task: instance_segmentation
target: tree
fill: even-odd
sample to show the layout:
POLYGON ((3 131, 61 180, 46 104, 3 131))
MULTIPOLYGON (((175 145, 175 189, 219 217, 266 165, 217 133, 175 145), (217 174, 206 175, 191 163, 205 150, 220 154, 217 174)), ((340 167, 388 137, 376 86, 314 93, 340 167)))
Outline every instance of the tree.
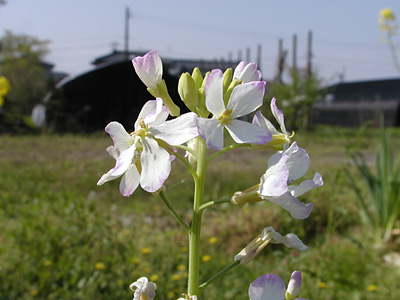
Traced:
POLYGON ((3 75, 9 80, 11 88, 9 93, 6 97, 4 109, 17 114, 30 114, 34 105, 41 102, 49 89, 51 84, 50 79, 46 72, 46 65, 43 61, 44 56, 49 52, 48 47, 49 41, 26 35, 15 35, 10 31, 6 31, 2 41, 2 63, 1 70, 3 75))

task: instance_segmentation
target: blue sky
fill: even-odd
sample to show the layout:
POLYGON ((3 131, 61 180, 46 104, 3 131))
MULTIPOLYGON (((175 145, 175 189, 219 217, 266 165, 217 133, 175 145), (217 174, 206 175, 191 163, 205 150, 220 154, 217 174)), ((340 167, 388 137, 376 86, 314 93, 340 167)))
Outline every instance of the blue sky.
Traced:
MULTIPOLYGON (((284 46, 289 52, 287 63, 291 62, 292 35, 297 34, 297 58, 298 66, 305 66, 307 33, 310 29, 313 34, 313 58, 312 63, 315 71, 328 82, 336 81, 342 72, 346 81, 391 78, 400 76, 393 66, 389 49, 381 40, 382 34, 376 25, 380 8, 391 7, 400 18, 400 1, 352 0, 337 0, 333 1, 315 0, 304 1, 294 0, 227 1, 209 0, 186 1, 148 0, 144 1, 112 0, 103 1, 97 0, 8 0, 6 5, 0 7, 0 33, 7 29, 19 34, 27 34, 51 41, 50 48, 51 52, 46 59, 55 64, 55 70, 76 74, 91 69, 90 62, 96 57, 109 53, 112 49, 112 43, 118 43, 117 49, 124 49, 124 19, 125 7, 129 6, 132 16, 130 23, 130 49, 141 50, 157 49, 161 57, 216 59, 227 58, 230 51, 236 59, 240 50, 244 59, 247 47, 251 49, 251 60, 255 62, 256 48, 259 43, 262 47, 262 60, 261 69, 266 79, 272 78, 275 73, 279 38, 283 39, 284 46)), ((395 42, 400 45, 400 34, 395 42)))

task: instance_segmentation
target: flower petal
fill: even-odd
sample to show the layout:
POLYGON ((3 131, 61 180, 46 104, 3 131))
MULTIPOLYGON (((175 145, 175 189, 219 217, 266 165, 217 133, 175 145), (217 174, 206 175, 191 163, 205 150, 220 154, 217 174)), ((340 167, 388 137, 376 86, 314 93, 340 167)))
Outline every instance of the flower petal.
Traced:
POLYGON ((149 133, 156 138, 164 141, 171 145, 180 145, 198 136, 197 124, 196 123, 197 115, 194 113, 186 113, 175 119, 162 123, 161 125, 149 128, 149 133))
POLYGON ((126 131, 123 126, 119 123, 114 121, 115 122, 111 122, 105 127, 105 131, 109 134, 112 139, 114 143, 114 146, 121 152, 125 150, 131 146, 132 142, 132 138, 126 131))
POLYGON ((262 81, 254 81, 248 83, 237 85, 233 90, 226 109, 232 109, 231 117, 235 119, 241 116, 246 115, 252 112, 262 105, 266 82, 262 81))
POLYGON ((155 91, 157 90, 157 84, 162 81, 163 68, 161 59, 158 54, 157 51, 153 50, 146 54, 142 57, 138 56, 133 59, 132 63, 138 76, 141 80, 150 90, 155 91))
POLYGON ((170 154, 163 148, 161 148, 155 140, 151 138, 146 138, 142 140, 143 150, 141 156, 141 160, 142 170, 140 180, 140 184, 143 189, 149 192, 154 192, 161 188, 165 181, 168 177, 170 173, 171 167, 170 154))
POLYGON ((323 181, 322 177, 320 173, 316 172, 313 179, 304 181, 297 186, 292 185, 288 187, 294 197, 297 197, 309 191, 310 190, 323 185, 323 181))
POLYGON ((310 160, 308 155, 306 151, 302 148, 298 147, 296 142, 293 143, 288 149, 283 152, 279 152, 271 156, 268 162, 268 167, 269 167, 277 163, 280 159, 283 153, 289 156, 289 158, 286 163, 288 167, 289 171, 289 180, 296 180, 302 177, 307 171, 310 165, 310 160))
POLYGON ((310 214, 313 209, 313 204, 311 203, 305 204, 300 201, 291 194, 289 190, 287 192, 277 197, 266 197, 265 199, 272 203, 273 203, 279 206, 289 212, 292 217, 296 219, 306 219, 310 214))
POLYGON ((266 274, 261 276, 251 283, 249 290, 249 294, 250 300, 284 300, 285 296, 285 284, 281 278, 274 274, 266 274))
POLYGON ((237 66, 234 71, 233 78, 236 78, 244 83, 261 80, 262 74, 261 76, 261 72, 257 69, 257 64, 255 63, 250 63, 246 65, 245 66, 243 61, 242 60, 237 66))
POLYGON ((206 107, 214 116, 218 116, 222 114, 225 109, 223 98, 223 75, 222 71, 218 69, 215 69, 207 76, 204 88, 206 97, 206 107))
POLYGON ((280 235, 278 232, 273 232, 273 237, 271 241, 272 243, 281 244, 282 244, 289 248, 294 248, 298 250, 303 251, 307 250, 308 248, 298 237, 298 236, 292 233, 290 233, 284 236, 280 235))
POLYGON ((266 129, 262 127, 244 121, 238 120, 232 120, 231 122, 225 125, 225 126, 234 140, 238 143, 244 143, 265 144, 271 140, 272 136, 270 132, 266 129))
POLYGON ((268 129, 271 133, 272 134, 279 134, 279 133, 270 121, 262 115, 261 111, 257 111, 253 118, 253 119, 252 123, 257 125, 268 129))
POLYGON ((283 112, 279 109, 278 108, 276 104, 276 100, 274 97, 271 101, 271 105, 270 103, 272 113, 280 126, 282 133, 286 134, 284 135, 288 134, 286 130, 284 120, 284 116, 283 112))
POLYGON ((156 126, 163 123, 163 122, 167 120, 169 113, 169 111, 166 106, 163 105, 163 100, 160 98, 156 98, 156 100, 150 100, 146 102, 142 108, 134 125, 135 130, 139 130, 141 127, 139 123, 140 119, 143 119, 145 124, 148 125, 152 126, 156 126))
POLYGON ((204 139, 208 147, 214 148, 215 149, 220 150, 222 149, 224 144, 223 133, 224 126, 220 124, 218 120, 216 119, 212 119, 198 118, 197 121, 198 132, 200 136, 204 139))
POLYGON ((111 175, 114 176, 119 176, 123 174, 130 166, 132 162, 136 148, 135 145, 134 145, 129 148, 121 152, 116 162, 116 164, 111 175))
POLYGON ((114 169, 112 169, 107 172, 107 173, 103 175, 97 183, 98 186, 103 184, 107 182, 115 179, 121 176, 122 175, 113 176, 112 173, 114 169))
POLYGON ((267 169, 266 173, 261 177, 260 187, 258 192, 261 196, 266 197, 270 197, 279 196, 287 192, 287 182, 289 174, 289 171, 286 165, 286 161, 290 157, 284 154, 281 158, 278 163, 274 165, 267 169))
POLYGON ((122 178, 119 187, 120 193, 124 196, 129 196, 135 191, 139 184, 140 179, 140 175, 137 168, 135 164, 131 164, 131 165, 125 173, 122 178))

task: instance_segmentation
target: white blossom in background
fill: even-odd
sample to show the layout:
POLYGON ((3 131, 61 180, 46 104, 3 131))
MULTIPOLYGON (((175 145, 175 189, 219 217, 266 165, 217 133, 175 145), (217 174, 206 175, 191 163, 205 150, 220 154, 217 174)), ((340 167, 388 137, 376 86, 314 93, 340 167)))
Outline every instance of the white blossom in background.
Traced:
POLYGON ((171 155, 166 149, 160 146, 160 139, 169 145, 173 146, 182 144, 192 139, 198 135, 195 119, 196 115, 193 113, 188 113, 167 122, 166 120, 169 114, 168 110, 162 103, 162 99, 158 98, 157 99, 148 101, 143 107, 134 126, 135 131, 129 134, 119 122, 112 122, 107 125, 105 131, 109 133, 114 142, 114 146, 107 148, 110 155, 116 159, 115 167, 101 177, 97 185, 101 185, 108 181, 115 179, 121 176, 120 191, 122 195, 129 196, 135 191, 139 184, 145 190, 149 192, 155 192, 160 189, 170 173, 171 167, 171 155))
POLYGON ((130 287, 131 290, 134 291, 134 296, 133 300, 152 300, 154 299, 156 295, 156 291, 157 287, 155 283, 151 282, 145 277, 141 277, 136 281, 131 284, 130 287))
MULTIPOLYGON (((289 295, 290 298, 285 298, 285 284, 281 278, 274 274, 266 274, 261 276, 251 283, 249 290, 249 294, 250 300, 307 300, 302 298, 298 298, 294 299, 293 297, 289 295)), ((292 274, 292 278, 294 273, 296 273, 296 277, 300 272, 296 271, 292 274)), ((288 287, 288 289, 292 287, 288 287)))
POLYGON ((206 78, 205 86, 206 104, 207 108, 213 115, 212 119, 202 118, 197 118, 199 135, 206 141, 207 146, 219 150, 223 149, 224 143, 224 128, 226 128, 236 143, 245 143, 266 144, 271 138, 269 131, 262 127, 237 119, 240 117, 248 114, 252 112, 262 105, 265 88, 265 81, 255 81, 238 85, 233 90, 225 107, 223 96, 223 74, 221 70, 213 70, 206 78))
POLYGON ((242 60, 236 67, 233 74, 233 78, 235 78, 243 83, 245 83, 255 81, 260 81, 262 77, 262 73, 258 70, 257 65, 256 63, 251 63, 245 64, 242 60))
POLYGON ((264 248, 270 243, 278 244, 282 244, 289 248, 294 248, 303 252, 309 248, 294 234, 290 233, 284 236, 277 232, 271 227, 264 228, 260 235, 250 242, 240 253, 235 256, 234 261, 240 261, 241 264, 246 264, 258 255, 261 251, 264 248))

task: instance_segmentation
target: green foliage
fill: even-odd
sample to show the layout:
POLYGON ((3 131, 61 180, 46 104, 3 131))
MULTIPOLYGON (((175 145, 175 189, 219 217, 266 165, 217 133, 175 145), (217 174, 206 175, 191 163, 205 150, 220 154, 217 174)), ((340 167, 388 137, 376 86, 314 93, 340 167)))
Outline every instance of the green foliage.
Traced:
POLYGON ((2 38, 2 64, 1 68, 2 73, 10 82, 11 88, 9 93, 6 97, 4 108, 5 111, 10 111, 15 113, 30 114, 34 105, 42 101, 51 86, 48 76, 46 73, 46 67, 43 62, 43 59, 48 52, 48 45, 49 41, 41 40, 35 37, 24 35, 16 35, 7 30, 2 38))
POLYGON ((291 80, 288 84, 276 82, 271 85, 267 96, 268 102, 273 95, 278 101, 278 106, 285 111, 285 116, 286 128, 293 130, 302 129, 309 130, 309 119, 312 105, 320 98, 322 97, 324 93, 321 89, 322 80, 315 75, 303 76, 295 70, 290 70, 291 80))
MULTIPOLYGON (((110 138, 104 134, 87 136, 1 136, 0 163, 0 299, 133 299, 129 285, 143 275, 158 283, 157 299, 177 299, 186 288, 187 276, 187 237, 159 198, 138 190, 133 197, 125 198, 119 194, 117 180, 96 188, 96 180, 115 163, 104 150, 110 143, 110 138)), ((301 270, 303 274, 303 285, 300 296, 307 299, 352 299, 396 300, 400 298, 398 267, 382 262, 382 251, 374 248, 374 235, 360 231, 361 224, 357 215, 357 201, 342 170, 345 159, 345 147, 355 138, 351 130, 327 127, 321 127, 310 133, 297 133, 296 139, 300 145, 305 144, 312 159, 311 171, 305 176, 310 178, 315 170, 321 170, 326 184, 300 200, 314 203, 314 210, 308 220, 295 220, 287 213, 269 203, 259 203, 239 208, 226 209, 226 203, 206 210, 204 214, 201 256, 208 255, 209 260, 202 263, 201 283, 232 262, 235 255, 265 227, 272 225, 282 233, 295 232, 309 246, 309 250, 301 253, 276 245, 268 246, 254 261, 243 267, 238 267, 208 286, 204 292, 208 299, 246 300, 249 283, 265 273, 277 273, 287 283, 293 270, 301 270), (368 291, 369 285, 377 285, 376 292, 368 291)), ((249 152, 238 149, 214 160, 206 186, 212 198, 229 197, 232 191, 242 190, 253 184, 266 169, 268 155, 262 152, 249 152)), ((190 175, 178 161, 174 161, 174 168, 166 184, 166 193, 181 217, 189 224, 191 207, 192 187, 188 184, 190 175)), ((370 142, 365 149, 367 155, 379 139, 379 132, 370 131, 364 138, 370 142)), ((400 251, 400 239, 391 243, 391 250, 400 251)))
POLYGON ((399 148, 400 144, 389 134, 385 132, 382 135, 382 139, 380 147, 376 154, 375 163, 375 170, 372 171, 365 156, 360 152, 353 154, 352 159, 362 179, 362 183, 361 187, 356 177, 350 171, 345 173, 348 175, 361 206, 362 212, 365 220, 373 227, 378 239, 382 239, 386 241, 390 238, 391 232, 400 216, 400 161, 399 148))

